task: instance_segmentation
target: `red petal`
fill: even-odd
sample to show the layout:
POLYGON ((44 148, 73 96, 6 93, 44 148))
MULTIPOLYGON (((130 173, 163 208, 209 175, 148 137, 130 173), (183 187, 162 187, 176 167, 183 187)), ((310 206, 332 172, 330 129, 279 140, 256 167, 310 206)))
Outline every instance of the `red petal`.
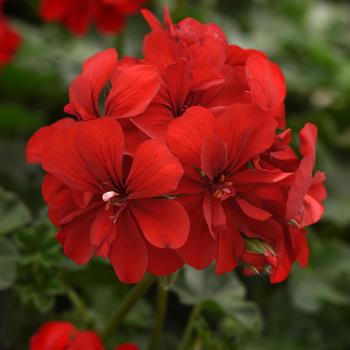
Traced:
POLYGON ((142 65, 140 64, 121 70, 120 74, 115 74, 112 83, 112 88, 106 101, 106 108, 105 115, 117 118, 133 117, 144 112, 158 91, 160 86, 160 78, 157 71, 151 65, 142 65))
POLYGON ((140 199, 130 202, 130 207, 137 220, 144 235, 149 242, 156 247, 161 248, 170 248, 175 249, 181 247, 185 242, 189 233, 189 219, 187 213, 180 203, 173 200, 161 199, 140 199))
POLYGON ((74 344, 72 344, 72 349, 76 349, 78 350, 82 349, 87 350, 105 350, 105 349, 100 339, 97 335, 97 334, 91 331, 83 331, 81 332, 77 332, 77 334, 72 338, 75 339, 70 341, 74 344))
POLYGON ((69 0, 42 0, 40 4, 40 16, 45 20, 56 20, 61 19, 67 9, 68 4, 69 0))
POLYGON ((184 57, 186 52, 184 45, 180 42, 176 42, 167 32, 163 31, 156 31, 147 35, 144 40, 144 48, 143 48, 145 60, 157 66, 160 71, 162 72, 171 64, 175 63, 176 59, 180 57, 184 57))
POLYGON ((324 213, 324 209, 321 203, 317 201, 317 200, 308 194, 306 194, 303 203, 304 208, 302 217, 303 215, 302 222, 299 224, 303 227, 309 226, 319 221, 324 213))
POLYGON ((120 216, 116 224, 117 235, 110 250, 109 259, 119 279, 124 283, 130 284, 139 282, 142 278, 147 269, 148 261, 147 251, 145 242, 137 223, 128 210, 125 210, 120 216))
POLYGON ((201 152, 202 144, 206 136, 213 133, 215 130, 215 118, 211 112, 207 109, 202 107, 192 107, 187 110, 183 116, 174 120, 169 126, 167 137, 167 142, 171 151, 179 158, 181 162, 186 163, 194 167, 201 167, 201 152))
POLYGON ((215 134, 210 134, 212 135, 207 136, 203 141, 201 152, 201 170, 212 180, 217 176, 221 174, 225 169, 227 161, 227 150, 225 145, 219 136, 215 134))
POLYGON ((102 118, 84 123, 77 123, 72 127, 61 130, 54 135, 46 147, 46 151, 42 158, 42 164, 44 169, 54 175, 68 186, 76 190, 99 193, 101 192, 101 184, 111 184, 111 182, 118 183, 122 177, 122 157, 124 149, 122 130, 117 122, 108 118, 102 118))
POLYGON ((212 262, 216 255, 217 247, 217 241, 213 239, 209 231, 208 226, 203 216, 202 208, 203 194, 182 197, 181 200, 187 211, 190 219, 190 233, 188 238, 184 245, 178 250, 188 265, 189 265, 197 269, 203 269, 209 266, 212 262))
POLYGON ((225 208, 228 219, 228 224, 227 229, 221 232, 218 237, 218 247, 216 263, 216 274, 223 274, 232 271, 236 267, 238 263, 238 259, 243 252, 244 248, 244 243, 243 239, 237 229, 232 219, 234 214, 230 208, 226 204, 225 208))
POLYGON ((140 350, 139 347, 131 343, 126 343, 121 345, 114 349, 117 350, 140 350))
POLYGON ((213 237, 216 238, 218 233, 219 233, 226 228, 227 219, 226 221, 226 215, 222 206, 222 201, 216 198, 207 190, 204 195, 203 204, 203 214, 207 223, 210 232, 213 237))
POLYGON ((157 248, 150 244, 147 244, 148 256, 148 266, 147 271, 155 275, 160 276, 165 276, 171 274, 183 266, 184 263, 179 254, 175 251, 170 249, 164 248, 157 248))
POLYGON ((67 322, 63 322, 51 321, 53 322, 48 322, 41 326, 39 330, 35 335, 31 337, 30 342, 30 350, 60 350, 65 348, 69 345, 70 341, 71 335, 77 331, 75 327, 71 323, 67 322))
POLYGON ((153 31, 159 30, 163 30, 163 27, 159 20, 154 16, 152 12, 147 9, 141 9, 141 12, 144 18, 152 30, 153 31))
POLYGON ((255 206, 243 198, 237 198, 236 200, 238 204, 244 213, 248 216, 252 218, 252 219, 265 221, 271 217, 271 214, 263 209, 255 206))
POLYGON ((253 105, 243 104, 235 104, 226 109, 224 113, 217 119, 217 132, 227 144, 227 151, 229 159, 231 172, 239 168, 255 156, 267 150, 272 144, 275 138, 276 123, 269 114, 264 112, 259 108, 253 105))
POLYGON ((106 240, 108 236, 116 235, 116 226, 114 222, 112 217, 115 211, 111 209, 107 211, 103 205, 98 211, 96 216, 91 227, 90 236, 91 244, 98 247, 106 240))
POLYGON ((230 177, 237 185, 252 184, 272 184, 291 178, 292 174, 290 173, 285 173, 278 170, 267 170, 249 169, 245 169, 230 177))
POLYGON ((62 226, 61 230, 57 234, 57 238, 63 246, 64 254, 73 260, 78 264, 84 264, 88 262, 94 254, 95 250, 93 246, 90 241, 90 229, 95 216, 95 210, 91 210, 85 214, 77 217, 72 221, 68 224, 62 226))
POLYGON ((70 104, 66 106, 65 111, 68 113, 73 114, 82 119, 87 120, 93 119, 99 117, 98 101, 103 87, 106 85, 117 65, 118 56, 115 49, 107 49, 89 58, 83 65, 83 72, 71 83, 69 91, 70 100, 70 104))
POLYGON ((45 126, 41 128, 37 131, 34 134, 29 140, 26 146, 26 159, 28 163, 39 163, 41 160, 41 154, 46 151, 45 147, 47 143, 55 133, 59 130, 71 126, 76 122, 70 118, 64 118, 54 123, 49 126, 45 126))
POLYGON ((110 6, 102 3, 98 5, 95 21, 97 28, 102 32, 108 34, 112 34, 120 31, 124 27, 125 23, 125 16, 121 12, 119 8, 115 6, 110 6))
POLYGON ((164 140, 168 127, 169 123, 174 120, 173 114, 166 105, 159 103, 152 102, 145 112, 141 115, 137 117, 132 120, 136 126, 150 137, 154 139, 164 140))
POLYGON ((266 111, 270 111, 274 117, 281 111, 286 94, 286 83, 282 72, 276 64, 258 54, 254 54, 249 57, 247 61, 246 68, 247 79, 250 90, 252 94, 253 103, 266 111))
POLYGON ((138 148, 134 156, 131 169, 126 184, 129 195, 128 196, 129 199, 140 198, 154 197, 166 194, 175 190, 183 174, 183 170, 178 160, 171 154, 166 146, 159 141, 153 140, 147 140, 138 148))

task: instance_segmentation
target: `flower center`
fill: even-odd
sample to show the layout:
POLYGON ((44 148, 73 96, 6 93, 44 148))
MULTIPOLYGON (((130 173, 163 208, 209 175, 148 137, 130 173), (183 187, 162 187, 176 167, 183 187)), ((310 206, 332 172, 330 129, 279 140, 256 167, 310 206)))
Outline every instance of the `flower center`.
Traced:
POLYGON ((120 214, 124 209, 126 206, 127 202, 127 198, 121 194, 117 192, 113 191, 108 191, 103 193, 102 198, 103 201, 106 202, 105 209, 106 211, 110 209, 111 207, 115 207, 115 213, 111 218, 114 222, 114 224, 117 220, 120 214))
POLYGON ((222 174, 218 179, 214 179, 214 180, 211 185, 212 185, 213 195, 216 198, 224 200, 230 197, 235 195, 235 190, 233 187, 233 182, 231 181, 225 181, 225 175, 222 174))
POLYGON ((236 192, 233 186, 233 182, 231 181, 226 181, 225 179, 225 175, 223 174, 211 180, 208 177, 201 169, 200 173, 207 187, 212 191, 213 197, 217 198, 218 199, 225 200, 229 197, 231 197, 235 196, 236 192))

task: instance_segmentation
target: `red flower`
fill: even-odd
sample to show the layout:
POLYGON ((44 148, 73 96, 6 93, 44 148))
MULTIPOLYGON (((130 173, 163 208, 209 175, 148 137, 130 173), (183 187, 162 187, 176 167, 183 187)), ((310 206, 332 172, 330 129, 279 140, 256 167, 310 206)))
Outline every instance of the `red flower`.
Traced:
POLYGON ((232 270, 236 265, 244 247, 243 241, 240 230, 249 236, 259 236, 264 239, 272 239, 282 232, 281 227, 261 205, 256 186, 275 183, 289 176, 278 170, 272 171, 249 169, 248 162, 254 157, 268 149, 271 145, 274 139, 276 124, 267 113, 255 106, 249 105, 235 104, 225 110, 221 116, 216 118, 206 109, 199 107, 193 107, 186 112, 183 117, 177 119, 170 124, 167 136, 167 141, 172 152, 177 156, 184 166, 185 175, 177 190, 178 193, 191 194, 190 199, 183 199, 189 212, 192 223, 190 236, 184 247, 179 250, 190 265, 198 268, 202 268, 209 265, 212 259, 216 257, 216 273, 223 273, 232 270))
POLYGON ((105 350, 99 337, 93 331, 80 331, 75 328, 75 326, 68 322, 51 321, 43 325, 35 335, 31 337, 30 344, 30 350, 105 350))
MULTIPOLYGON (((270 243, 271 247, 275 253, 274 258, 274 267, 268 260, 268 254, 262 255, 245 252, 241 259, 256 271, 261 272, 269 265, 271 269, 271 281, 276 283, 284 280, 287 276, 294 261, 297 260, 301 266, 307 266, 309 253, 305 227, 313 224, 320 220, 323 213, 323 207, 322 203, 326 196, 326 191, 324 187, 325 174, 321 172, 317 172, 313 176, 313 171, 315 163, 317 134, 317 129, 313 124, 307 123, 300 133, 300 154, 304 157, 300 161, 289 146, 290 136, 290 132, 287 130, 276 138, 274 143, 270 150, 259 156, 255 163, 260 169, 264 167, 271 169, 274 165, 280 168, 286 168, 294 173, 291 183, 283 189, 286 192, 278 204, 278 212, 274 211, 275 215, 283 226, 283 234, 270 243)), ((246 269, 245 272, 251 274, 253 270, 246 269)))
POLYGON ((142 141, 146 140, 147 136, 134 126, 134 125, 128 118, 139 115, 145 111, 151 101, 158 92, 160 84, 160 78, 158 73, 155 68, 147 64, 142 64, 137 60, 131 60, 124 59, 118 63, 118 55, 115 49, 108 49, 91 57, 84 63, 82 72, 71 84, 69 92, 70 102, 65 108, 65 112, 85 121, 92 120, 104 116, 111 117, 120 121, 126 134, 126 142, 128 151, 132 153, 142 141), (102 92, 104 94, 103 107, 101 111, 99 106, 102 92))
POLYGON ((114 349, 116 350, 140 350, 139 347, 131 343, 124 343, 126 344, 119 345, 119 346, 114 349))
POLYGON ((233 103, 242 103, 255 104, 279 120, 279 126, 284 127, 284 100, 286 93, 286 87, 284 77, 278 66, 267 59, 264 54, 255 50, 245 50, 233 45, 229 45, 222 30, 215 24, 203 24, 191 18, 184 19, 177 24, 173 24, 167 11, 165 11, 166 28, 148 11, 144 9, 143 13, 153 31, 146 36, 144 43, 144 54, 145 60, 157 66, 163 79, 160 90, 147 109, 142 115, 133 119, 134 123, 151 138, 164 138, 169 123, 175 118, 181 116, 190 106, 202 106, 210 109, 213 113, 218 114, 233 103))
POLYGON ((119 32, 123 28, 126 16, 136 11, 145 0, 42 0, 40 7, 40 16, 46 21, 55 21, 60 22, 66 26, 71 32, 77 35, 83 35, 87 30, 91 23, 95 23, 98 29, 102 32, 107 34, 119 32))
MULTIPOLYGON (((115 49, 108 49, 91 57, 84 63, 82 72, 71 84, 65 112, 75 117, 77 121, 67 118, 39 130, 27 144, 27 160, 41 164, 47 173, 41 187, 51 221, 60 228, 57 236, 64 248, 65 254, 83 265, 95 254, 109 259, 122 282, 132 283, 139 281, 146 271, 159 275, 167 275, 183 265, 183 260, 196 268, 206 268, 216 259, 216 272, 220 274, 233 270, 240 261, 246 274, 268 271, 272 282, 283 281, 296 259, 303 267, 308 263, 308 249, 305 227, 317 222, 323 214, 324 186, 325 175, 319 171, 314 174, 317 128, 308 123, 300 133, 300 158, 290 145, 291 133, 289 129, 276 133, 277 128, 284 129, 286 84, 282 71, 261 52, 228 44, 223 31, 216 24, 202 24, 189 17, 174 25, 166 8, 164 26, 146 9, 143 13, 152 30, 144 40, 144 59, 126 58, 119 60, 115 49)), ((132 11, 127 1, 105 0, 111 7, 116 2, 127 11, 132 11)), ((62 9, 71 2, 67 0, 56 4, 62 9)))
MULTIPOLYGON (((145 142, 137 149, 133 158, 124 155, 124 137, 119 124, 110 118, 103 118, 83 123, 77 123, 55 131, 45 145, 45 152, 39 155, 43 167, 48 173, 43 184, 43 195, 49 207, 49 215, 54 224, 60 227, 57 237, 64 247, 65 254, 80 264, 84 264, 95 254, 109 258, 120 280, 126 283, 134 283, 139 281, 147 270, 158 275, 169 274, 182 265, 182 261, 176 252, 170 249, 179 248, 186 241, 189 229, 188 217, 184 209, 177 201, 163 197, 175 189, 183 173, 180 163, 173 157, 162 143, 150 140, 145 142)), ((28 145, 36 143, 34 139, 28 145)))
POLYGON ((2 11, 3 4, 4 0, 1 0, 0 3, 0 69, 7 63, 11 61, 18 48, 21 43, 22 39, 20 35, 13 30, 9 25, 2 11))

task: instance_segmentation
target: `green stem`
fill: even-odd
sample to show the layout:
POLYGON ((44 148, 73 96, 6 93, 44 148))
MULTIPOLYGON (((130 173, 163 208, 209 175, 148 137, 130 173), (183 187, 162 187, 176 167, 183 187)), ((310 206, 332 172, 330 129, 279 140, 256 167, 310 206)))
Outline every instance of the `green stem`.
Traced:
POLYGON ((91 321, 91 315, 89 311, 83 301, 80 297, 76 292, 76 291, 70 288, 67 289, 67 294, 70 301, 78 313, 81 319, 86 323, 92 322, 91 321))
POLYGON ((131 290, 122 301, 118 306, 104 330, 101 334, 102 339, 106 340, 120 324, 124 318, 136 303, 148 290, 155 281, 155 277, 153 275, 147 274, 144 279, 131 290))
POLYGON ((147 350, 155 350, 158 344, 160 335, 162 331, 165 319, 166 312, 167 308, 168 298, 168 289, 164 286, 163 282, 159 278, 158 284, 157 295, 156 316, 155 325, 152 332, 148 345, 147 350))
POLYGON ((192 308, 186 327, 179 347, 179 350, 186 350, 190 349, 191 336, 192 336, 195 324, 196 321, 201 311, 201 304, 198 304, 192 308))
POLYGON ((124 37, 123 33, 118 33, 120 34, 116 35, 114 43, 116 49, 118 53, 118 57, 121 58, 123 57, 124 53, 124 37))

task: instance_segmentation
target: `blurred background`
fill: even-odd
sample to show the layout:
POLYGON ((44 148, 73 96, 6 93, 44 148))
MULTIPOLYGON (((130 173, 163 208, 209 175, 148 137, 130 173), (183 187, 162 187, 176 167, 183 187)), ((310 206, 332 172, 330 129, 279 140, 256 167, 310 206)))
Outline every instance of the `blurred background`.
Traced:
MULTIPOLYGON (((261 50, 282 67, 288 83, 287 110, 287 124, 297 133, 306 121, 311 121, 319 127, 318 168, 326 172, 328 195, 324 219, 309 231, 311 254, 309 267, 302 270, 296 265, 287 282, 271 286, 266 275, 247 278, 233 274, 218 280, 210 272, 185 271, 171 293, 166 325, 160 349, 175 350, 193 304, 201 304, 201 311, 196 320, 194 349, 223 350, 241 349, 320 350, 350 349, 350 51, 350 2, 337 0, 222 0, 172 1, 168 0, 174 21, 189 16, 208 22, 217 22, 225 31, 230 43, 261 50)), ((12 25, 23 37, 23 43, 13 62, 5 66, 0 75, 0 350, 27 349, 29 338, 44 321, 57 319, 72 320, 77 326, 99 330, 104 326, 110 313, 129 289, 119 283, 109 265, 98 259, 81 268, 64 258, 54 236, 54 230, 47 221, 45 209, 40 193, 41 172, 38 167, 25 164, 24 151, 25 143, 35 130, 62 117, 69 83, 80 70, 84 59, 107 47, 117 47, 122 55, 140 55, 142 40, 148 28, 139 14, 129 18, 126 28, 120 36, 103 36, 93 29, 83 38, 75 38, 59 24, 44 24, 38 17, 38 0, 8 0, 5 4, 5 13, 12 25)), ((128 340, 143 344, 152 328, 154 315, 153 306, 155 292, 153 288, 131 313, 110 341, 110 346, 128 340)), ((163 1, 148 1, 145 5, 162 18, 163 1)))

